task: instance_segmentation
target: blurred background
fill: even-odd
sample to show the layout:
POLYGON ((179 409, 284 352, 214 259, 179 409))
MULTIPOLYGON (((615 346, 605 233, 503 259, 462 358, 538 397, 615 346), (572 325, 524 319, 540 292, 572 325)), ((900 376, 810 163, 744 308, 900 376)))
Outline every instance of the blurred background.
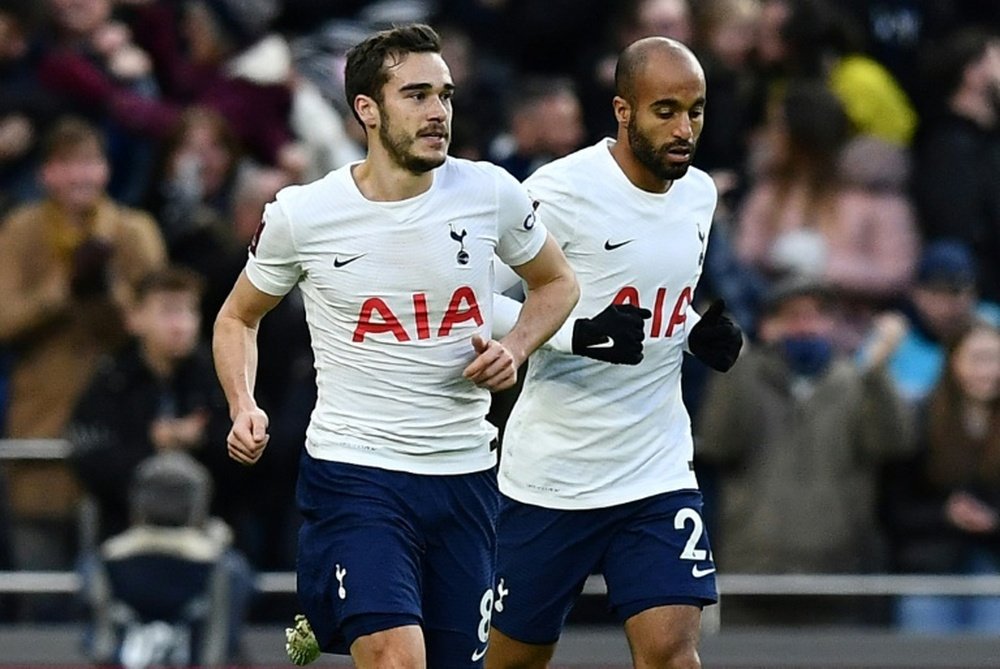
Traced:
MULTIPOLYGON (((258 397, 273 426, 268 453, 253 469, 229 462, 223 446, 230 419, 207 351, 213 318, 241 268, 264 205, 285 185, 306 182, 364 156, 364 138, 343 96, 345 51, 376 30, 403 22, 426 21, 439 31, 456 86, 451 155, 497 163, 522 180, 543 164, 617 132, 611 105, 616 54, 635 39, 660 34, 689 44, 707 75, 706 124, 693 164, 713 176, 720 196, 695 307, 721 296, 748 336, 742 359, 730 374, 720 376, 691 357, 685 362, 684 391, 696 438, 696 463, 720 576, 721 604, 705 611, 705 666, 1000 666, 1000 3, 962 0, 0 0, 0 648, 0 664, 67 664, 100 661, 109 644, 152 606, 192 633, 203 664, 282 664, 282 629, 294 615, 295 469, 314 397, 312 361, 300 298, 293 292, 261 325, 258 397), (148 551, 165 545, 173 561, 150 561, 148 551)), ((629 666, 628 649, 604 607, 602 581, 594 578, 571 620, 559 666, 629 666)), ((501 427, 515 394, 496 395, 491 418, 501 427)))

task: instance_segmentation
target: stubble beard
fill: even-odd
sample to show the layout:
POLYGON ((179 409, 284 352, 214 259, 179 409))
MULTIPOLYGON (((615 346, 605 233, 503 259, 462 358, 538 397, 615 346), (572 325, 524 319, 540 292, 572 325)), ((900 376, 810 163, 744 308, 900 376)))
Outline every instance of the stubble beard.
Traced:
POLYGON ((441 166, 445 161, 445 156, 432 158, 417 156, 412 150, 417 138, 403 135, 396 136, 393 132, 388 116, 380 109, 380 120, 379 137, 382 144, 393 161, 408 171, 416 175, 423 174, 441 166))

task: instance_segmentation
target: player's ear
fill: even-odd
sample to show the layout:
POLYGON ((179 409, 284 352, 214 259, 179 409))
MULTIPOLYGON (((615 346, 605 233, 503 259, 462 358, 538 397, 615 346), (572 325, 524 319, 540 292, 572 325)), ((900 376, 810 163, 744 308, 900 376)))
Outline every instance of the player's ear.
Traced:
POLYGON ((368 96, 359 94, 355 97, 354 104, 355 111, 366 128, 373 129, 377 127, 378 117, 379 117, 378 104, 374 99, 368 96))
POLYGON ((628 124, 632 112, 631 107, 627 100, 619 96, 615 96, 613 99, 613 108, 617 122, 621 124, 628 124))

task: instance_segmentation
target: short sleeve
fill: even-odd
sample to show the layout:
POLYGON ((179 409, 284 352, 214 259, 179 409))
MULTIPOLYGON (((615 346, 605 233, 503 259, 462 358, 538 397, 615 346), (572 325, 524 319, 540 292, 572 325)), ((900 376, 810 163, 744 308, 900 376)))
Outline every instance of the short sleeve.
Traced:
POLYGON ((575 218, 571 209, 572 198, 566 197, 566 181, 563 174, 552 169, 552 164, 542 167, 525 180, 524 185, 536 209, 536 214, 545 221, 546 229, 565 252, 571 243, 574 235, 572 227, 575 218))
POLYGON ((532 202, 525 188, 506 172, 498 169, 498 240, 496 254, 506 264, 513 267, 529 262, 539 253, 547 238, 547 232, 537 213, 537 203, 532 202))
POLYGON ((250 244, 246 272, 247 277, 254 286, 263 292, 276 296, 282 296, 288 293, 298 282, 302 274, 301 263, 295 250, 290 221, 278 201, 273 201, 265 207, 262 220, 250 244))

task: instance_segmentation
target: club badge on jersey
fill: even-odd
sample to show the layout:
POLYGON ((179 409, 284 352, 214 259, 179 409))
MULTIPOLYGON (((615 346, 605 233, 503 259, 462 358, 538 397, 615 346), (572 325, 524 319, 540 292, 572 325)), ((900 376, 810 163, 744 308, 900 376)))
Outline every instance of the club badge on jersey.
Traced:
POLYGON ((460 245, 456 257, 456 261, 459 267, 467 267, 470 261, 470 256, 465 247, 465 238, 467 235, 467 230, 463 229, 459 232, 455 230, 454 226, 450 226, 450 237, 460 245))

